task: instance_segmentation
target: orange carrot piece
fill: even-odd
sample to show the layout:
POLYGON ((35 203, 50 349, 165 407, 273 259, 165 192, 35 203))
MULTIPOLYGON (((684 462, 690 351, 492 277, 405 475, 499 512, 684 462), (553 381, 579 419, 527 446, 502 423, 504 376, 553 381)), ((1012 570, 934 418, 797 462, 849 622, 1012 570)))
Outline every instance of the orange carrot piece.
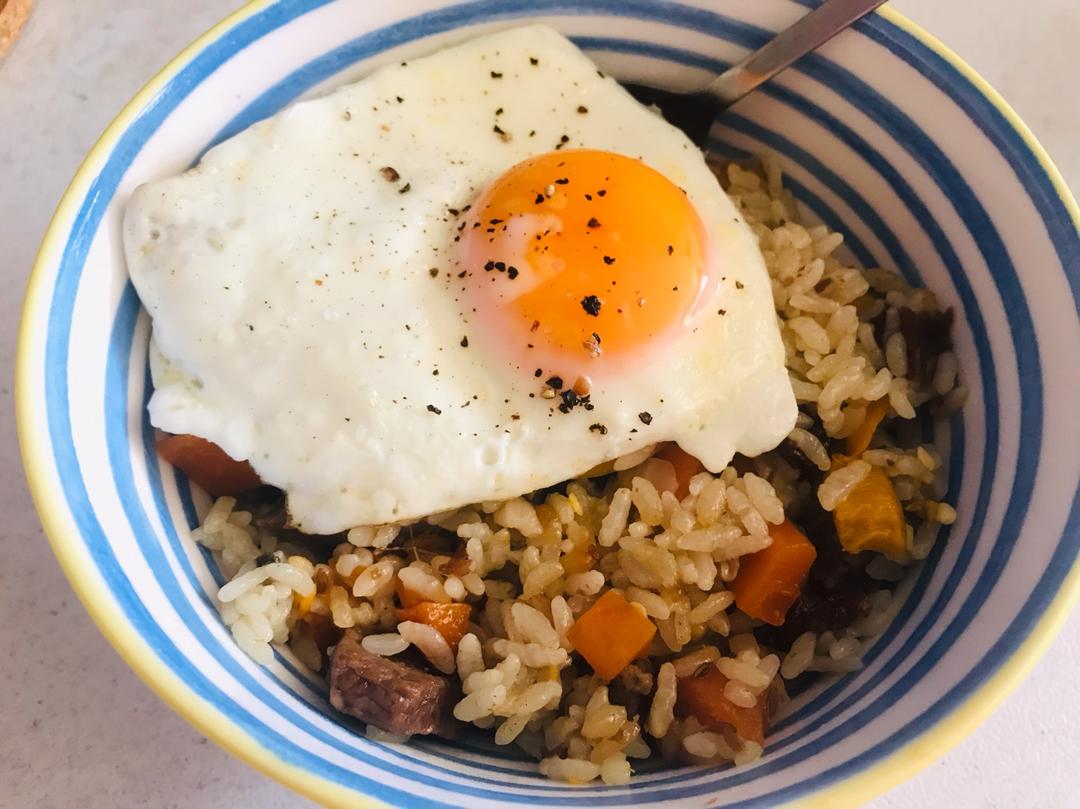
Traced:
POLYGON ((238 461, 232 458, 214 443, 190 434, 166 436, 157 442, 157 450, 162 458, 182 470, 187 477, 213 497, 240 494, 263 484, 261 480, 247 461, 238 461))
POLYGON ((620 673, 627 665, 646 651, 656 632, 656 627, 639 607, 630 603, 615 590, 609 590, 574 622, 567 634, 568 639, 603 680, 610 681, 620 673))
POLYGON ((467 633, 471 615, 471 605, 462 603, 441 603, 425 601, 410 607, 397 610, 398 621, 411 621, 425 624, 434 628, 443 636, 455 652, 462 637, 467 633))
POLYGON ((689 481, 695 475, 704 470, 704 466, 698 459, 682 450, 676 443, 672 442, 663 446, 654 456, 668 462, 674 467, 678 486, 674 494, 681 500, 689 494, 689 481))
POLYGON ((787 611, 799 596, 802 585, 817 554, 813 545, 789 520, 780 525, 771 527, 772 544, 763 550, 740 559, 738 574, 730 585, 738 608, 747 615, 775 626, 782 625, 787 611))
POLYGON ((875 432, 887 413, 889 408, 888 397, 883 397, 869 403, 866 408, 866 413, 862 423, 846 440, 845 449, 848 456, 857 457, 868 448, 875 432))
POLYGON ((719 730, 725 725, 731 726, 741 739, 754 741, 764 746, 766 719, 766 704, 765 693, 759 696, 757 704, 752 708, 738 707, 724 696, 724 688, 728 680, 714 665, 708 664, 693 675, 678 679, 676 711, 681 716, 693 716, 705 727, 711 730, 719 730))
POLYGON ((880 467, 872 467, 866 477, 850 491, 846 498, 837 505, 833 512, 839 542, 847 553, 857 553, 864 550, 871 550, 897 557, 903 557, 907 551, 907 528, 902 505, 887 474, 880 467))

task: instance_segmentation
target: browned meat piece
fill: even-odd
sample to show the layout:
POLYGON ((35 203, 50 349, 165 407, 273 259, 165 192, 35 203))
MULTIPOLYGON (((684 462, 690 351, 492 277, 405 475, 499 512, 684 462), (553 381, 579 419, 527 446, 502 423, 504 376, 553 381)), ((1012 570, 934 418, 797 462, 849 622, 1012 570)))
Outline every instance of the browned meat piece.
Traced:
POLYGON ((869 604, 866 596, 861 592, 849 590, 827 591, 810 582, 789 610, 782 626, 776 627, 763 626, 756 629, 755 634, 760 641, 775 649, 783 651, 788 649, 797 637, 807 631, 817 632, 836 631, 845 628, 867 611, 869 604))
MULTIPOLYGON (((776 452, 793 467, 800 472, 802 477, 814 487, 818 486, 824 478, 825 473, 801 451, 797 445, 786 437, 777 448, 776 452)), ((800 407, 800 411, 811 418, 811 423, 807 430, 818 439, 831 455, 838 450, 834 442, 827 433, 817 416, 816 406, 805 404, 800 407)), ((747 471, 753 471, 752 465, 747 471)))
POLYGON ((653 690, 654 678, 648 668, 649 664, 645 659, 628 665, 609 685, 609 697, 612 702, 626 707, 628 715, 632 717, 641 714, 646 705, 645 700, 653 690))
POLYGON ((804 479, 816 487, 824 477, 824 474, 815 463, 810 460, 790 438, 785 438, 776 448, 777 454, 790 465, 802 474, 804 479))
POLYGON ((447 556, 451 559, 440 570, 441 574, 463 576, 470 572, 471 566, 465 552, 465 543, 454 534, 435 526, 422 525, 407 528, 391 550, 401 549, 407 552, 407 557, 430 563, 437 556, 447 556))
POLYGON ((452 737, 455 727, 452 710, 457 693, 448 677, 425 672, 411 665, 369 653, 361 646, 361 635, 354 630, 348 630, 333 651, 330 664, 330 701, 335 708, 390 733, 413 735, 431 733, 452 737))
POLYGON ((394 548, 406 550, 409 556, 419 560, 428 561, 436 555, 452 556, 464 543, 454 534, 434 526, 420 525, 407 528, 403 531, 403 535, 394 543, 394 548))
POLYGON ((815 546, 817 554, 801 593, 787 613, 783 624, 779 627, 761 626, 754 630, 759 641, 779 651, 786 651, 799 635, 807 631, 819 632, 840 630, 848 626, 868 608, 867 594, 881 587, 881 583, 870 578, 864 571, 872 553, 849 554, 842 549, 836 536, 834 517, 822 508, 816 497, 811 497, 791 517, 815 546))
POLYGON ((251 512, 253 524, 264 531, 272 532, 280 542, 288 543, 308 549, 315 559, 325 558, 330 556, 336 546, 345 540, 346 534, 322 535, 308 534, 291 527, 291 519, 288 513, 285 493, 276 487, 268 486, 261 486, 238 496, 236 510, 251 512))
POLYGON ((899 309, 900 330, 905 339, 908 365, 908 376, 928 386, 933 378, 939 356, 952 348, 951 329, 955 313, 949 308, 941 312, 916 312, 906 307, 899 309))
POLYGON ((274 531, 284 528, 288 522, 285 493, 273 486, 262 486, 244 493, 237 498, 237 510, 244 510, 252 513, 252 521, 257 527, 270 531, 274 531))
MULTIPOLYGON (((654 682, 653 675, 641 664, 635 662, 628 665, 617 677, 617 683, 631 693, 644 694, 651 693, 654 682)), ((648 661, 643 661, 646 665, 648 661)))

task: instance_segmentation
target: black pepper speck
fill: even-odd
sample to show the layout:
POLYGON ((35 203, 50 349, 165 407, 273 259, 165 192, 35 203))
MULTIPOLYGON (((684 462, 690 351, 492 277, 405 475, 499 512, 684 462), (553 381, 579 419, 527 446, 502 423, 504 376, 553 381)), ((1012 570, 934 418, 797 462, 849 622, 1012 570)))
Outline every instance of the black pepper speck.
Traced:
POLYGON ((581 300, 581 305, 584 311, 591 316, 598 316, 602 305, 600 299, 595 295, 588 295, 581 300))

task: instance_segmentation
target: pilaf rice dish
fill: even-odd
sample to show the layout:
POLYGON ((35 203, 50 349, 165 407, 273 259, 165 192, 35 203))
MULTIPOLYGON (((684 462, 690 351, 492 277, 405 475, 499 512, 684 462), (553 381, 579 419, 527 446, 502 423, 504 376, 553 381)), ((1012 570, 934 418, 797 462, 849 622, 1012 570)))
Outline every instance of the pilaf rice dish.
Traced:
POLYGON ((311 538, 285 528, 283 495, 269 487, 215 501, 193 537, 210 551, 227 582, 217 593, 222 617, 240 646, 261 664, 272 661, 274 645, 287 644, 302 663, 329 678, 330 700, 337 709, 368 719, 366 734, 379 740, 404 742, 412 732, 451 735, 464 723, 491 731, 496 745, 516 745, 538 762, 541 774, 564 782, 626 784, 636 761, 655 756, 682 763, 751 763, 763 753, 768 725, 787 701, 785 684, 814 672, 841 673, 859 670, 861 654, 897 612, 908 568, 928 556, 941 526, 953 523, 939 449, 920 443, 919 418, 956 412, 966 397, 949 337, 952 316, 927 289, 912 289, 893 271, 851 267, 836 257, 844 238, 823 226, 804 226, 773 159, 714 167, 723 186, 758 238, 771 279, 789 373, 799 408, 797 426, 777 449, 754 458, 739 456, 717 476, 670 443, 644 448, 563 484, 506 501, 481 503, 409 524, 356 527, 338 536, 311 538))

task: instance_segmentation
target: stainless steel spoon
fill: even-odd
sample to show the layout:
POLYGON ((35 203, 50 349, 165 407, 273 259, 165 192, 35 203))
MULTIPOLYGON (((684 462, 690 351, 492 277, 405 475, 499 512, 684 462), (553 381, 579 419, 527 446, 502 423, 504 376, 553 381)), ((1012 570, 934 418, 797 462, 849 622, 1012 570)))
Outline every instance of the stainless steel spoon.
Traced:
POLYGON ((637 84, 627 84, 628 89, 643 102, 657 104, 669 120, 684 129, 696 143, 702 144, 714 117, 805 55, 816 49, 884 3, 887 0, 826 0, 759 48, 717 76, 706 88, 690 93, 680 93, 637 84))

